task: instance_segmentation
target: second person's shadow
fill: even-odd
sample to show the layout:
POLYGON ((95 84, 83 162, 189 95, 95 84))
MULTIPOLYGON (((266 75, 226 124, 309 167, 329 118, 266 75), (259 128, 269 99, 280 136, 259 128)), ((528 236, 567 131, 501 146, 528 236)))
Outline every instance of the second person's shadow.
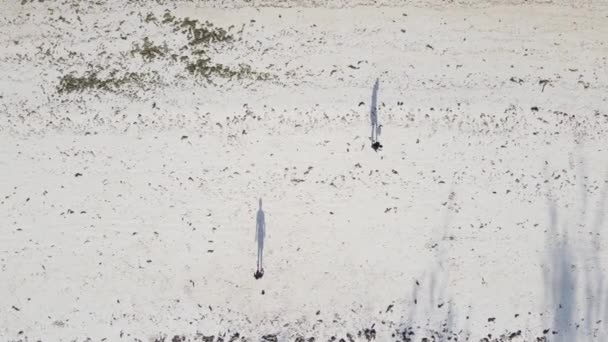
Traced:
POLYGON ((263 263, 263 252, 266 226, 265 221, 265 215, 262 209, 262 200, 260 197, 259 202, 259 208, 257 212, 256 219, 256 231, 255 240, 257 243, 257 266, 255 274, 254 272, 254 277, 257 279, 261 278, 264 274, 263 263))

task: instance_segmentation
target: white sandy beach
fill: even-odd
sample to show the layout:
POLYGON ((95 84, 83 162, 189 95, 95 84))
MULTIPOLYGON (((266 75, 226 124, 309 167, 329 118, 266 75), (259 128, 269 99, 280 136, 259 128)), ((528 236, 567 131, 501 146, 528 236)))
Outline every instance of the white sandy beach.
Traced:
POLYGON ((329 2, 319 1, 106 1, 3 1, 0 6, 0 341, 311 341, 608 341, 608 3, 601 1, 383 1, 329 2), (263 278, 256 280, 256 210, 262 197, 266 221, 263 278), (378 78, 378 112, 383 150, 376 152, 370 148, 370 112, 372 88, 378 78), (194 27, 204 27, 218 36, 197 45, 194 27), (145 49, 145 37, 156 49, 145 49))

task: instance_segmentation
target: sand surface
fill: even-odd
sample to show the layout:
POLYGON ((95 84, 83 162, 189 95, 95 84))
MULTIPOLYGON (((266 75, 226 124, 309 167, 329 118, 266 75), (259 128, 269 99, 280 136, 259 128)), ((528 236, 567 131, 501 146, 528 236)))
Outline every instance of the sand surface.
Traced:
POLYGON ((608 329, 608 3, 601 1, 299 1, 147 2, 113 1, 3 1, 0 6, 0 341, 312 341, 518 341, 607 341, 608 329), (256 211, 261 197, 265 214, 264 276, 256 281, 256 211), (379 85, 376 99, 382 151, 370 149, 372 89, 377 79, 379 85))

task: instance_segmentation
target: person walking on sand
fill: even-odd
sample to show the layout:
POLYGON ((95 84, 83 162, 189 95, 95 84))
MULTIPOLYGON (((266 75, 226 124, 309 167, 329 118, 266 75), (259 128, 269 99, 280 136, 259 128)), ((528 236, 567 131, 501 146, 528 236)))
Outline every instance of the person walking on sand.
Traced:
POLYGON ((377 99, 379 87, 379 79, 376 79, 372 90, 372 94, 370 111, 371 133, 371 140, 374 144, 377 140, 377 129, 378 125, 377 108, 377 99))
POLYGON ((379 137, 381 130, 382 125, 378 124, 377 101, 379 86, 379 79, 377 78, 373 87, 372 92, 371 105, 370 112, 371 130, 371 134, 372 148, 376 151, 382 149, 382 145, 379 141, 379 137))
POLYGON ((259 208, 257 212, 256 221, 256 231, 255 240, 257 243, 258 251, 257 258, 257 262, 256 279, 262 276, 264 272, 263 267, 263 253, 265 233, 266 226, 265 221, 265 215, 262 209, 262 200, 260 197, 259 202, 259 208))

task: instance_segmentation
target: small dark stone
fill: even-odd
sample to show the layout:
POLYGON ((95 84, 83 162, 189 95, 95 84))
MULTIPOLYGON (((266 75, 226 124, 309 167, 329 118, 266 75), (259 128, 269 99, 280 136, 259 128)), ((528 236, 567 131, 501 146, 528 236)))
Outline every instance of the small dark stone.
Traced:
POLYGON ((374 328, 373 330, 373 326, 372 324, 372 328, 364 330, 364 334, 367 341, 370 341, 376 338, 376 332, 374 328))
POLYGON ((272 334, 269 334, 262 337, 262 341, 267 342, 278 342, 278 339, 276 335, 272 334))
POLYGON ((181 342, 186 341, 186 340, 185 336, 182 336, 176 335, 172 338, 172 342, 181 342))
POLYGON ((517 330, 519 331, 512 333, 509 335, 509 339, 512 339, 518 336, 521 336, 521 330, 517 330))

